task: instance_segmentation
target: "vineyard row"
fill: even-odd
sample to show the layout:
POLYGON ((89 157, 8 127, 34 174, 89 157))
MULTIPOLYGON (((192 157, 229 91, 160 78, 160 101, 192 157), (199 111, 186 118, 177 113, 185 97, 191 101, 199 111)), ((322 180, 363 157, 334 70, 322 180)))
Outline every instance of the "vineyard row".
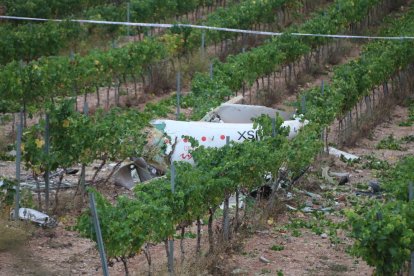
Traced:
MULTIPOLYGON (((92 34, 113 38, 119 32, 120 26, 97 26, 83 25, 67 21, 63 24, 55 23, 36 23, 20 24, 16 26, 7 23, 0 26, 0 38, 1 43, 0 58, 0 64, 5 64, 14 60, 18 60, 29 61, 44 56, 57 55, 62 49, 71 49, 75 51, 80 48, 81 42, 86 40, 92 34)), ((119 5, 112 4, 90 8, 83 12, 82 18, 122 21, 127 19, 127 12, 126 3, 119 5)), ((194 3, 186 8, 179 8, 173 16, 178 21, 185 20, 179 16, 184 15, 193 22, 204 16, 204 12, 198 10, 207 4, 214 9, 218 7, 234 4, 232 1, 217 1, 206 3, 203 1, 189 1, 194 3), (192 11, 192 6, 196 15, 189 17, 188 13, 192 11)), ((161 20, 166 20, 173 10, 163 10, 169 14, 161 14, 159 8, 150 6, 145 12, 139 10, 143 6, 137 5, 136 8, 133 4, 129 19, 136 22, 158 22, 161 20)), ((14 12, 13 6, 8 14, 29 17, 37 17, 25 11, 14 12)), ((144 32, 147 28, 139 28, 130 31, 132 35, 138 35, 144 32)), ((184 1, 178 1, 180 5, 188 4, 184 1)), ((41 13, 36 15, 40 18, 50 18, 50 16, 45 17, 41 17, 41 13)), ((162 4, 153 2, 154 5, 162 4)), ((6 10, 8 10, 6 3, 6 10)))
MULTIPOLYGON (((185 163, 176 163, 176 170, 175 193, 171 191, 169 178, 157 180, 146 185, 137 186, 134 200, 123 197, 119 198, 116 205, 112 205, 100 196, 98 208, 106 229, 103 234, 109 256, 128 256, 132 253, 140 252, 142 246, 147 242, 152 242, 156 243, 164 241, 175 233, 177 224, 185 227, 184 221, 198 221, 209 210, 209 233, 210 249, 214 247, 212 236, 212 217, 218 205, 224 200, 228 200, 229 196, 242 188, 251 189, 257 187, 262 181, 262 176, 270 171, 276 178, 280 167, 288 168, 292 174, 292 178, 300 174, 301 170, 307 166, 320 151, 322 144, 320 140, 320 133, 324 127, 332 123, 335 118, 343 112, 342 107, 351 106, 352 99, 347 97, 348 93, 345 82, 349 82, 348 78, 342 79, 340 68, 331 86, 322 95, 320 90, 313 90, 308 94, 307 111, 304 117, 310 121, 294 140, 288 141, 284 135, 286 131, 280 127, 280 119, 276 125, 277 135, 273 137, 269 119, 261 118, 262 136, 260 141, 233 144, 219 149, 199 147, 192 153, 197 165, 193 167, 185 163), (128 235, 116 235, 127 231, 128 235)), ((383 74, 379 71, 371 70, 372 76, 376 75, 376 81, 384 82, 399 70, 401 64, 393 64, 394 68, 389 68, 389 74, 383 74)), ((94 238, 89 219, 87 214, 81 218, 78 226, 81 232, 89 237, 94 238)), ((391 48, 382 48, 388 58, 394 58, 389 56, 395 48, 395 42, 391 48)), ((363 96, 367 91, 357 89, 358 98, 363 96)), ((375 61, 370 62, 365 60, 368 67, 374 65, 375 61)), ((347 71, 347 73, 359 75, 359 71, 347 71)), ((412 22, 412 13, 405 19, 412 22)), ((408 44, 399 50, 408 50, 408 44)), ((403 47, 403 43, 398 47, 403 47)))
MULTIPOLYGON (((137 79, 141 78, 145 84, 145 77, 153 64, 168 57, 173 58, 199 46, 202 34, 203 33, 180 28, 172 30, 172 34, 163 36, 158 39, 147 38, 139 43, 131 43, 124 47, 112 49, 105 51, 94 51, 83 57, 76 55, 72 57, 42 57, 27 64, 20 62, 14 61, 1 68, 0 75, 1 82, 0 87, 0 93, 3 97, 0 103, 0 111, 5 112, 15 111, 18 106, 35 107, 40 104, 55 97, 79 95, 93 92, 103 85, 120 87, 122 82, 126 82, 128 76, 133 79, 136 87, 137 79)), ((275 0, 267 2, 275 8, 277 1, 282 7, 286 1, 275 0)), ((239 8, 246 9, 243 5, 235 5, 232 13, 236 15, 239 8)), ((261 5, 256 5, 254 10, 258 10, 261 5)), ((246 17, 239 17, 239 21, 243 21, 246 17)), ((251 4, 248 10, 253 10, 251 4)))

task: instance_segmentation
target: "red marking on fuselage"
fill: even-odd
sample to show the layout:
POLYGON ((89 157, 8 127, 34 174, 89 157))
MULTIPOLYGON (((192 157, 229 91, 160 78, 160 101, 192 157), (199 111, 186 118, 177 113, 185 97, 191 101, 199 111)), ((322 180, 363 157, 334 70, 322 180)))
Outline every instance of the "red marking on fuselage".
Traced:
POLYGON ((183 152, 180 156, 182 160, 190 160, 192 157, 192 155, 188 153, 189 154, 185 154, 183 152))

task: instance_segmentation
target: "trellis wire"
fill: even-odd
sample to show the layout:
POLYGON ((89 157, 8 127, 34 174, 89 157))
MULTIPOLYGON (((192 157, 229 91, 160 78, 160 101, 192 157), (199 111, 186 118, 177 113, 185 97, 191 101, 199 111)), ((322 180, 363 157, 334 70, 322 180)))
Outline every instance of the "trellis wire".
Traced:
MULTIPOLYGON (((240 29, 217 27, 199 25, 189 24, 171 24, 149 23, 126 22, 110 21, 91 20, 73 19, 68 20, 25 17, 9 16, 0 16, 0 19, 16 20, 33 21, 43 21, 60 22, 67 21, 72 22, 93 24, 114 25, 145 27, 170 28, 177 27, 184 27, 198 29, 229 32, 249 34, 271 36, 281 36, 287 33, 280 32, 276 32, 260 31, 240 29)), ((414 37, 410 36, 370 36, 354 35, 332 34, 299 33, 288 33, 293 36, 308 37, 316 37, 333 38, 348 39, 393 40, 414 40, 414 37)))

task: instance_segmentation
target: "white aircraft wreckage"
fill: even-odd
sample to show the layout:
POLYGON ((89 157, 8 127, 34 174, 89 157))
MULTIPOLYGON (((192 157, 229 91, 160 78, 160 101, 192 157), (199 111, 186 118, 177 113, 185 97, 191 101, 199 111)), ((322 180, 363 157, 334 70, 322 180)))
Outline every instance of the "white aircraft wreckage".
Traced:
MULTIPOLYGON (((18 214, 19 219, 23 220, 30 221, 40 226, 47 228, 52 228, 57 226, 58 222, 44 213, 38 211, 30 208, 19 208, 19 216, 18 214)), ((15 216, 15 210, 12 210, 10 214, 10 218, 16 217, 15 216)))
POLYGON ((211 147, 221 147, 226 145, 228 136, 230 141, 238 142, 242 142, 246 140, 258 140, 257 130, 253 128, 253 119, 265 114, 274 119, 278 113, 285 121, 281 125, 290 129, 288 138, 290 139, 296 136, 298 132, 307 122, 302 120, 294 114, 262 106, 246 105, 233 103, 236 101, 241 101, 241 96, 230 102, 225 103, 210 112, 200 121, 194 121, 190 122, 161 119, 154 120, 151 123, 154 128, 149 132, 149 141, 145 149, 147 155, 152 157, 148 160, 148 164, 143 158, 135 158, 132 163, 127 164, 123 166, 115 173, 114 177, 115 183, 128 189, 132 189, 138 182, 144 182, 149 180, 156 176, 158 171, 165 172, 169 166, 169 162, 177 161, 194 162, 190 151, 193 149, 189 140, 182 137, 192 137, 197 140, 200 146, 211 147))
MULTIPOLYGON (((245 140, 258 140, 258 130, 253 128, 253 123, 229 123, 225 122, 221 123, 205 122, 191 122, 168 120, 156 120, 151 123, 155 128, 168 135, 171 139, 166 138, 163 142, 167 145, 165 154, 170 155, 172 161, 182 161, 193 162, 193 161, 190 151, 192 148, 190 142, 185 138, 181 138, 184 136, 192 137, 198 141, 200 146, 211 147, 221 147, 226 145, 226 137, 229 137, 230 141, 241 142, 245 140)), ((281 125, 285 127, 290 127, 289 138, 293 138, 304 124, 298 117, 297 119, 284 121, 285 122, 281 125)))

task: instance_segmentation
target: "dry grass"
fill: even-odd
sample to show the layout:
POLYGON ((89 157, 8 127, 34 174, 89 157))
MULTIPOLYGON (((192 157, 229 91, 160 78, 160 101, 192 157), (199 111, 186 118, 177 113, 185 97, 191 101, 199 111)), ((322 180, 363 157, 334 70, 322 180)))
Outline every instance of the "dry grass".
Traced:
POLYGON ((14 142, 14 137, 6 134, 6 131, 2 131, 1 133, 0 131, 0 153, 4 153, 8 151, 8 146, 14 142))
POLYGON ((385 101, 380 105, 377 106, 372 109, 372 114, 368 115, 360 115, 359 122, 359 127, 353 126, 352 131, 351 138, 350 136, 343 145, 350 146, 355 145, 355 142, 362 138, 367 136, 374 127, 385 121, 390 119, 390 112, 400 101, 394 98, 390 98, 385 101))
POLYGON ((4 218, 0 218, 0 252, 5 251, 14 251, 22 247, 27 241, 30 236, 31 236, 34 229, 34 226, 29 223, 20 221, 9 221, 3 217, 4 218))

